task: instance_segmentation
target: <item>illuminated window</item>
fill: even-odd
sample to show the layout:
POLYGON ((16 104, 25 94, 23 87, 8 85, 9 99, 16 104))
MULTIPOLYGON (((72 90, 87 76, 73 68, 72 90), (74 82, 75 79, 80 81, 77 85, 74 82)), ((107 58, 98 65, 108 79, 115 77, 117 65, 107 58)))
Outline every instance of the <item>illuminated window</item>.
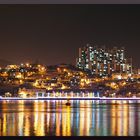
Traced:
POLYGON ((86 64, 86 68, 89 68, 89 66, 90 65, 86 64))

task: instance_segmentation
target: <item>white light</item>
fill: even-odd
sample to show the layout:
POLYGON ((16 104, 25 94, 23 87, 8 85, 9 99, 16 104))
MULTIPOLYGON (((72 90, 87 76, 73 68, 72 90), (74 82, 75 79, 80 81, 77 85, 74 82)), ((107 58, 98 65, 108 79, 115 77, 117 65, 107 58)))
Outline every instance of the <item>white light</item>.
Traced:
POLYGON ((119 76, 116 78, 121 79, 122 78, 121 75, 117 75, 119 76))

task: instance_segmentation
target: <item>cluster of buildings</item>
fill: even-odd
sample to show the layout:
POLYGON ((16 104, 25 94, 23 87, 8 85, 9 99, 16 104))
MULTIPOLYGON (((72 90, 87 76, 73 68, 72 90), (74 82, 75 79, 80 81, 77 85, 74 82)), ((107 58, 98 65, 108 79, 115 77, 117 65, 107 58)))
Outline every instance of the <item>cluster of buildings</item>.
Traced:
POLYGON ((79 56, 76 61, 76 63, 77 67, 81 69, 86 71, 89 70, 93 75, 100 76, 109 76, 113 74, 114 73, 121 73, 132 74, 132 59, 127 59, 126 55, 125 50, 123 47, 119 49, 116 47, 109 49, 103 46, 103 47, 92 46, 88 44, 86 44, 88 45, 82 48, 79 48, 79 56))
POLYGON ((25 63, 27 64, 13 65, 8 65, 4 68, 0 69, 0 84, 10 85, 14 85, 19 86, 24 85, 28 88, 36 88, 50 90, 61 89, 61 90, 74 88, 72 89, 81 88, 88 88, 90 84, 88 75, 87 74, 87 73, 81 70, 80 70, 73 66, 65 64, 52 66, 49 67, 41 65, 42 64, 33 64, 25 63))
MULTIPOLYGON (((5 67, 0 69, 0 86, 1 84, 0 92, 1 94, 2 85, 6 85, 8 88, 11 85, 18 87, 19 90, 24 87, 26 91, 26 89, 31 89, 31 93, 36 89, 43 89, 48 91, 59 90, 85 90, 89 90, 93 91, 93 89, 102 90, 104 94, 104 90, 114 90, 118 92, 121 89, 125 90, 129 88, 132 89, 132 85, 136 90, 137 88, 140 92, 140 72, 134 73, 132 66, 132 59, 128 59, 126 56, 125 49, 121 48, 119 49, 115 47, 110 49, 103 47, 92 46, 88 44, 87 46, 79 49, 79 55, 76 62, 76 66, 65 64, 50 66, 45 66, 37 63, 35 64, 31 64, 27 63, 18 65, 8 65, 5 67), (102 87, 99 86, 102 85, 102 87)), ((9 93, 6 95, 9 96, 9 93)), ((130 91, 129 94, 130 96, 130 91)))
POLYGON ((11 83, 16 84, 22 84, 23 82, 32 80, 37 78, 41 76, 39 75, 44 75, 46 73, 46 69, 45 66, 37 64, 28 64, 30 63, 23 64, 23 63, 19 65, 8 65, 5 67, 0 69, 0 82, 2 83, 13 84, 11 83))

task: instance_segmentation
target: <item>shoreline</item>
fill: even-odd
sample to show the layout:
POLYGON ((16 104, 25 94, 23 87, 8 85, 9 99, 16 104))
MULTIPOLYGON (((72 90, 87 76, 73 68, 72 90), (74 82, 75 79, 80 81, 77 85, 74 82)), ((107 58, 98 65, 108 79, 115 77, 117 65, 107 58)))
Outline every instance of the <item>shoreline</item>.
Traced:
POLYGON ((99 101, 104 100, 140 100, 140 98, 134 97, 136 98, 113 98, 105 97, 107 98, 97 97, 93 97, 95 98, 89 97, 80 97, 82 98, 78 97, 74 97, 70 98, 64 97, 56 97, 58 98, 54 97, 37 97, 39 98, 33 97, 27 98, 13 97, 2 97, 1 96, 0 101, 5 100, 101 100, 99 101))

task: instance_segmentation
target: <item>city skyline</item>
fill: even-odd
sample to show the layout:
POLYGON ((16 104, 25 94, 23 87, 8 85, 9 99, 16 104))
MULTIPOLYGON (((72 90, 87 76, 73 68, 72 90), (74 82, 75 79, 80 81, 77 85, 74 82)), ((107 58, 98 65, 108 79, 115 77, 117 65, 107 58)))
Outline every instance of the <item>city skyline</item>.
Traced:
POLYGON ((116 47, 109 49, 104 46, 100 47, 96 46, 93 46, 89 44, 83 48, 79 48, 79 57, 77 57, 77 67, 86 71, 86 70, 90 70, 92 74, 94 74, 102 76, 109 75, 113 73, 132 73, 132 59, 130 62, 130 58, 127 56, 126 55, 125 48, 123 48, 123 47, 119 49, 116 47))
MULTIPOLYGON (((43 136, 59 136, 60 140, 64 136, 83 138, 102 137, 107 136, 140 136, 140 64, 139 60, 140 44, 140 5, 92 5, 88 4, 80 5, 54 5, 41 5, 37 4, 31 5, 1 5, 0 6, 0 136, 5 137, 16 136, 26 136, 30 137, 43 136)), ((71 0, 70 3, 83 1, 83 4, 92 0, 71 0)), ((33 0, 37 3, 43 1, 48 1, 52 4, 55 0, 33 0)), ((67 3, 70 0, 57 0, 59 4, 59 1, 67 3)), ((30 4, 32 0, 23 0, 25 4, 28 1, 30 4)), ((116 0, 103 0, 105 1, 115 2, 116 0)), ((122 2, 128 0, 117 0, 122 2)), ((20 4, 22 0, 17 0, 20 4)), ((97 0, 100 4, 102 0, 97 0)))
POLYGON ((139 46, 140 42, 138 36, 140 35, 139 18, 140 14, 138 5, 1 5, 0 7, 1 11, 0 15, 1 19, 0 28, 1 28, 0 37, 1 37, 0 46, 1 51, 0 54, 0 59, 10 60, 14 63, 17 63, 38 60, 42 63, 49 65, 53 65, 62 63, 66 63, 75 64, 75 60, 78 55, 78 48, 83 47, 88 43, 99 45, 104 45, 110 48, 117 47, 125 47, 128 54, 128 56, 132 57, 134 66, 140 67, 139 60, 139 46))

